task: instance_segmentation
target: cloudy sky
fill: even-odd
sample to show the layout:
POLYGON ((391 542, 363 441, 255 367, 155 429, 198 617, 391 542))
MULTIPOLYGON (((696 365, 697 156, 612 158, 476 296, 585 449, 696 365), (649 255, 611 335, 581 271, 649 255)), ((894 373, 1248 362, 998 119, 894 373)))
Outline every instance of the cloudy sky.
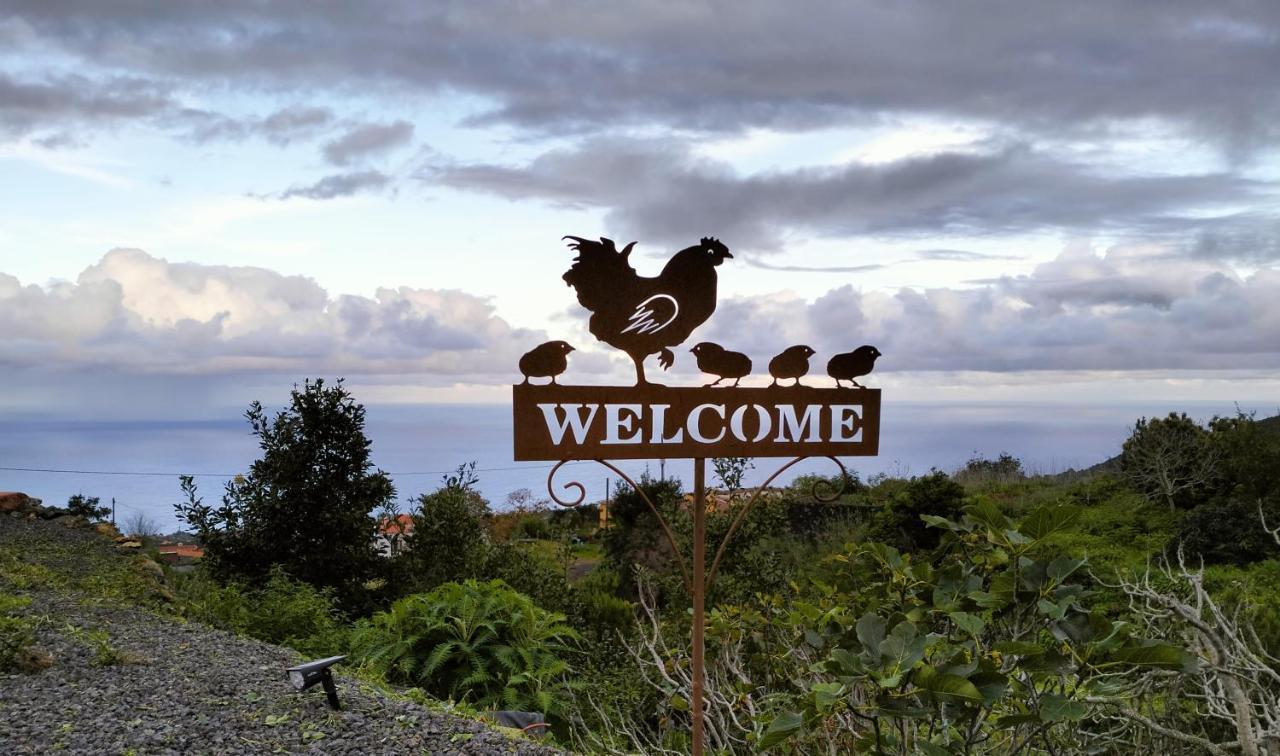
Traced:
MULTIPOLYGON (((721 307, 699 334, 766 360, 786 345, 807 342, 824 355, 872 342, 883 351, 878 385, 910 398, 1026 398, 1079 401, 1154 398, 1266 399, 1280 392, 1280 4, 1265 2, 759 2, 280 3, 0 0, 0 370, 7 383, 0 410, 187 408, 205 401, 242 407, 260 389, 313 375, 346 375, 368 401, 504 401, 519 353, 549 337, 578 344, 570 381, 629 380, 629 362, 591 343, 584 314, 559 278, 572 259, 562 234, 635 240, 640 271, 654 275, 670 254, 706 235, 720 236, 736 255, 720 269, 721 307)), ((696 380, 688 354, 677 360, 676 380, 696 380)))

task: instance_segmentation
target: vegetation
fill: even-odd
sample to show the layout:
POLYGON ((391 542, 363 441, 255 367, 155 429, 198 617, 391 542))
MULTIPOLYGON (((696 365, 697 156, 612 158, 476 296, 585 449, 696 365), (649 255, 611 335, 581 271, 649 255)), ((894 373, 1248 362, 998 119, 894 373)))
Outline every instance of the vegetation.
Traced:
POLYGON ((561 709, 569 666, 565 658, 578 634, 566 623, 564 615, 544 610, 500 581, 482 582, 470 580, 459 583, 447 583, 428 593, 406 596, 357 626, 353 643, 356 660, 391 682, 416 686, 440 696, 470 702, 480 707, 540 711, 554 716, 561 709))
POLYGON ((100 520, 112 512, 110 507, 100 506, 100 497, 87 497, 82 494, 76 494, 69 497, 66 509, 68 515, 83 517, 89 520, 100 520))
POLYGON ((317 588, 333 590, 341 605, 348 609, 369 608, 370 598, 364 584, 378 574, 381 565, 372 543, 374 523, 370 513, 394 499, 395 491, 389 477, 370 462, 371 443, 364 433, 365 409, 353 400, 340 381, 330 388, 319 378, 291 391, 290 407, 271 417, 257 401, 245 413, 263 454, 252 464, 248 474, 228 482, 219 508, 203 504, 190 477, 183 477, 182 485, 187 501, 176 506, 177 515, 196 533, 204 546, 206 567, 216 579, 260 584, 269 579, 273 566, 281 566, 287 574, 317 588))
MULTIPOLYGON (((711 555, 748 501, 755 501, 724 551, 708 607, 706 720, 709 745, 718 753, 1062 754, 1091 752, 1258 753, 1280 734, 1266 714, 1280 702, 1280 662, 1268 654, 1280 639, 1280 428, 1241 414, 1201 424, 1178 414, 1138 421, 1118 460, 1087 474, 1031 476, 1015 456, 975 457, 954 473, 839 480, 811 476, 760 494, 741 488, 750 460, 717 460, 713 472, 723 487, 706 519, 711 555), (841 492, 829 503, 814 492, 841 492)), ((304 430, 328 422, 357 453, 357 466, 328 461, 363 493, 333 497, 367 546, 374 511, 391 518, 400 512, 369 461, 361 410, 339 386, 336 401, 318 381, 295 393, 294 407, 269 425, 256 405, 249 413, 265 453, 246 479, 229 488, 222 511, 203 510, 192 486, 184 509, 210 525, 202 534, 214 555, 196 574, 174 578, 179 604, 187 616, 302 650, 312 656, 349 652, 368 678, 475 709, 518 708, 547 713, 557 739, 592 753, 687 753, 691 694, 688 597, 679 564, 692 558, 692 502, 679 480, 642 477, 638 486, 670 526, 674 551, 644 496, 620 483, 608 504, 610 528, 601 532, 596 507, 556 512, 526 489, 513 492, 496 514, 480 494, 474 463, 461 466, 407 508, 414 527, 390 557, 366 561, 353 527, 315 534, 319 552, 345 554, 350 573, 343 580, 315 572, 301 555, 251 537, 250 519, 289 512, 297 492, 316 492, 315 468, 298 462, 313 445, 304 430)))

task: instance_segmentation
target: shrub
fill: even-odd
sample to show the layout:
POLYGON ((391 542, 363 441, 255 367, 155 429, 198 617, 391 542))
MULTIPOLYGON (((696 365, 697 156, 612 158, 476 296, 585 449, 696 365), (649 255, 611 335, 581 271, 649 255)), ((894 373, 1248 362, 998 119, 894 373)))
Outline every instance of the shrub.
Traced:
POLYGON ((1003 451, 994 461, 976 454, 954 476, 960 483, 972 484, 1007 483, 1026 478, 1021 460, 1003 451))
POLYGON ((964 503, 965 489, 941 471, 935 470, 928 475, 912 478, 893 498, 889 515, 888 535, 904 549, 910 551, 934 548, 938 543, 942 533, 939 529, 930 527, 922 519, 923 515, 953 519, 960 517, 964 503))
POLYGON ((455 474, 446 476, 440 488, 431 493, 418 496, 413 514, 414 530, 406 537, 406 550, 394 565, 392 572, 403 577, 409 591, 424 592, 444 583, 463 580, 480 574, 486 561, 489 542, 484 516, 488 513, 488 505, 474 489, 477 482, 472 464, 459 467, 455 474))
POLYGON ((307 656, 326 656, 344 652, 348 633, 336 608, 331 593, 293 579, 277 567, 263 586, 257 588, 236 584, 220 585, 201 572, 176 578, 178 605, 186 616, 225 630, 249 636, 266 642, 288 646, 307 656))
POLYGON ((438 696, 469 701, 480 707, 531 710, 553 715, 560 710, 569 666, 564 659, 577 635, 561 614, 545 611, 501 581, 479 582, 470 580, 460 583, 445 583, 429 593, 408 596, 358 625, 354 642, 354 656, 359 663, 393 683, 418 686, 438 696))
POLYGON ((69 497, 66 509, 68 515, 83 517, 89 520, 100 520, 112 511, 109 507, 99 506, 100 501, 99 497, 87 497, 81 494, 76 494, 69 497))
MULTIPOLYGON (((1184 515, 1177 534, 1168 546, 1171 551, 1181 545, 1186 554, 1212 564, 1227 564, 1244 565, 1265 559, 1280 556, 1280 546, 1259 524, 1257 503, 1231 499, 1220 499, 1197 507, 1184 515)), ((1277 522, 1276 507, 1272 507, 1267 520, 1277 522)))
POLYGON ((34 623, 27 617, 20 616, 15 613, 31 602, 28 598, 0 593, 0 671, 8 671, 17 667, 19 654, 34 640, 34 623))

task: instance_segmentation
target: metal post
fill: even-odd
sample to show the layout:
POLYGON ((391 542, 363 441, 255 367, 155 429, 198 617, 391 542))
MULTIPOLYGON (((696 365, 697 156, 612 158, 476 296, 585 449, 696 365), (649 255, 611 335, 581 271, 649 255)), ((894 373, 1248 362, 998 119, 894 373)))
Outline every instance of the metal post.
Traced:
POLYGON ((705 566, 705 525, 706 513, 705 490, 705 458, 695 458, 694 463, 692 601, 693 605, 692 648, 692 756, 702 756, 704 749, 704 717, 703 706, 704 684, 704 634, 705 566))
POLYGON ((341 705, 338 698, 336 688, 332 674, 328 668, 323 671, 322 684, 327 696, 329 706, 335 710, 341 710, 341 705))

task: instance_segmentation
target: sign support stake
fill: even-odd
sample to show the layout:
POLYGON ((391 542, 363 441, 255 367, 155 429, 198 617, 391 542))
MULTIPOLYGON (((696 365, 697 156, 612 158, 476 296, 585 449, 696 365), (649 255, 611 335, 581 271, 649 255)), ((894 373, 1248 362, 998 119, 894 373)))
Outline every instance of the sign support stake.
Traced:
POLYGON ((704 747, 703 719, 705 628, 705 594, 707 586, 705 576, 705 531, 706 509, 705 480, 705 458, 694 458, 693 537, 692 636, 691 640, 692 674, 691 708, 692 714, 692 756, 702 756, 704 747))

